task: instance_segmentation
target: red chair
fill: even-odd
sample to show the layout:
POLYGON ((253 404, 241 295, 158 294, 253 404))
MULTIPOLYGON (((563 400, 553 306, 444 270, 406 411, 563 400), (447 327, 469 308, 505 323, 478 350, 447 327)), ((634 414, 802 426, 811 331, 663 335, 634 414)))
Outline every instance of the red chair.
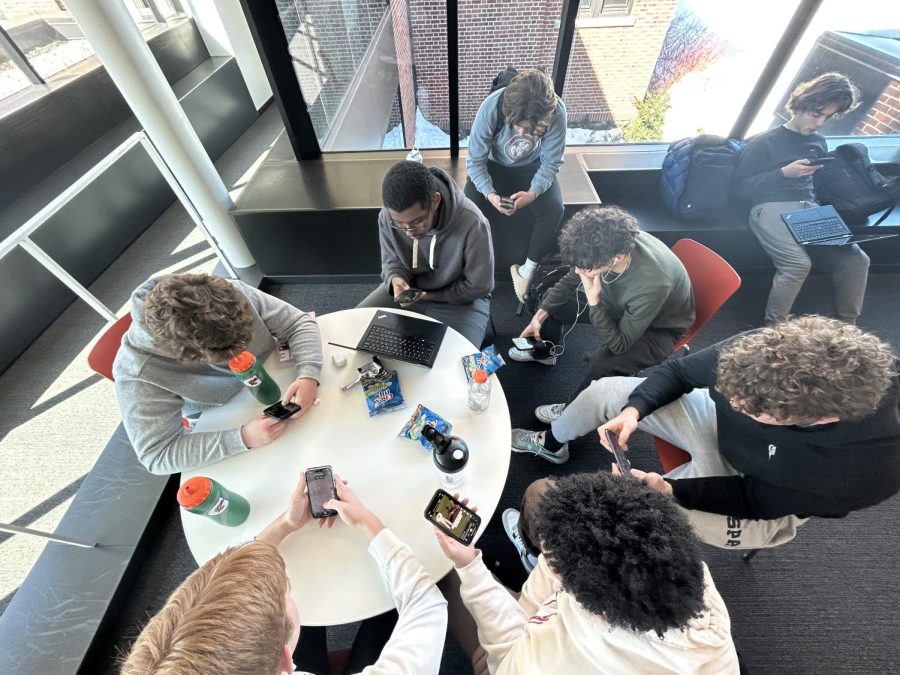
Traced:
POLYGON ((707 247, 691 239, 681 239, 672 246, 672 250, 682 263, 687 271, 694 292, 695 304, 695 320, 684 336, 674 347, 675 352, 687 346, 690 341, 732 295, 740 288, 741 278, 726 260, 707 247))
POLYGON ((93 347, 87 358, 89 366, 96 372, 109 380, 114 381, 112 370, 113 363, 121 344, 122 338, 132 323, 132 315, 128 313, 114 322, 105 332, 93 347))

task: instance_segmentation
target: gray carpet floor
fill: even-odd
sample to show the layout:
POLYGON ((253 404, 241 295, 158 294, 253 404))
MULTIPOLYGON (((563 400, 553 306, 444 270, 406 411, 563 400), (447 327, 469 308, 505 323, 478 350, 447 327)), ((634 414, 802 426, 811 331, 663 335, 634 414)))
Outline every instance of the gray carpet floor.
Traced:
MULTIPOLYGON (((900 556, 900 541, 895 523, 900 519, 900 499, 896 498, 840 520, 814 520, 802 529, 795 542, 760 554, 748 564, 737 553, 708 547, 704 549, 714 579, 729 608, 735 640, 751 673, 897 673, 897 628, 900 623, 900 593, 895 582, 895 562, 900 556)), ((509 586, 517 589, 525 575, 499 523, 499 515, 506 507, 516 507, 526 486, 538 477, 608 469, 608 460, 593 437, 573 442, 571 461, 558 467, 536 458, 514 455, 501 502, 479 544, 491 569, 509 586)), ((161 607, 169 593, 196 567, 184 539, 174 507, 137 576, 140 580, 125 600, 126 609, 117 620, 119 636, 112 649, 125 649, 146 618, 161 607)), ((583 371, 580 356, 590 350, 594 334, 589 325, 578 325, 569 337, 570 351, 552 368, 534 364, 510 363, 498 373, 509 403, 513 426, 538 428, 532 412, 537 404, 564 400, 571 386, 580 381, 583 371)), ((738 293, 693 341, 694 350, 760 324, 769 281, 767 276, 749 276, 738 293)), ((900 322, 894 309, 900 286, 900 274, 872 275, 860 324, 900 348, 900 322)), ((267 290, 299 307, 323 313, 353 306, 371 290, 371 284, 270 285, 267 290)), ((514 316, 515 301, 510 284, 501 284, 496 292, 492 312, 497 331, 494 341, 503 352, 526 321, 514 316)), ((798 301, 797 312, 829 312, 827 280, 813 277, 798 301)), ((631 443, 631 459, 637 468, 659 469, 648 436, 631 443)), ((448 641, 441 673, 452 674, 471 672, 457 647, 448 641)), ((329 634, 332 648, 348 646, 354 627, 338 627, 329 634)))

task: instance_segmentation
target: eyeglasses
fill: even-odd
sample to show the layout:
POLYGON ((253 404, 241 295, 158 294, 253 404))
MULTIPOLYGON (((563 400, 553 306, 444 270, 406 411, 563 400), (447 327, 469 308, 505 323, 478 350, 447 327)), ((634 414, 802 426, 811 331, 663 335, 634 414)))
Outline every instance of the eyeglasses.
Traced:
POLYGON ((421 216, 411 221, 404 223, 391 219, 390 223, 392 228, 401 231, 412 231, 421 230, 427 227, 432 213, 432 208, 429 207, 428 211, 421 216))

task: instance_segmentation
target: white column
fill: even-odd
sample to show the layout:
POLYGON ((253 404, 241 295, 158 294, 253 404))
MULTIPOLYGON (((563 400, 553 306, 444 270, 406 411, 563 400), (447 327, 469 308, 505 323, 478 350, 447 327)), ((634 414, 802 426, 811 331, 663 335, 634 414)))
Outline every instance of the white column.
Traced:
POLYGON ((255 106, 259 110, 272 98, 272 90, 244 15, 239 0, 187 0, 187 4, 210 54, 214 56, 234 56, 255 106))
POLYGON ((216 239, 230 262, 237 268, 251 267, 254 261, 228 211, 234 205, 227 190, 140 32, 121 0, 66 0, 66 5, 150 139, 161 154, 192 202, 208 230, 216 239))

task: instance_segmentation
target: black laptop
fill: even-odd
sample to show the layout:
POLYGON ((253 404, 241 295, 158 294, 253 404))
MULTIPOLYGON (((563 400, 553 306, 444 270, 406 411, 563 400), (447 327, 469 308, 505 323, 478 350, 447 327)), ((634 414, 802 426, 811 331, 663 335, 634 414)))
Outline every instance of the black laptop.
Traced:
POLYGON ((446 324, 381 310, 377 310, 355 349, 387 358, 396 359, 432 368, 437 356, 447 328, 446 324))
POLYGON ((833 245, 846 245, 897 236, 896 234, 876 234, 854 235, 832 205, 826 205, 802 209, 781 214, 782 219, 798 244, 806 246, 833 245))

